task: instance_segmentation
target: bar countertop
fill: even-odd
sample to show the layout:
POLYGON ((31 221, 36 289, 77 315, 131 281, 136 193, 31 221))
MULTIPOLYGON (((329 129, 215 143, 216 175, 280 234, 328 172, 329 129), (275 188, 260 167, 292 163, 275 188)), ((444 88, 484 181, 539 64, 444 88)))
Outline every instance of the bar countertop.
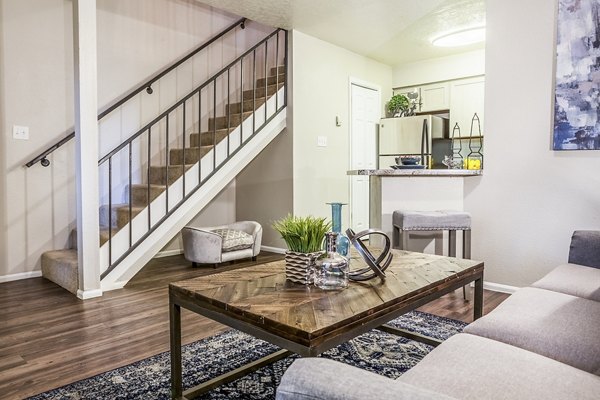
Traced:
POLYGON ((481 176, 484 172, 481 170, 453 169, 361 169, 359 170, 351 170, 347 171, 347 175, 363 175, 389 177, 462 177, 481 176))

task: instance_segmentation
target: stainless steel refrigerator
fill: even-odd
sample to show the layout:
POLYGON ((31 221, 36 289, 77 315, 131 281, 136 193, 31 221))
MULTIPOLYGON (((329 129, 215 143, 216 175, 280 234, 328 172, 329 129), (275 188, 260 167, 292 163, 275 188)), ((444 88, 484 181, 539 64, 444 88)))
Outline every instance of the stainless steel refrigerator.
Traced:
MULTIPOLYGON (((381 118, 379 127, 378 160, 379 164, 378 168, 385 169, 396 164, 395 158, 399 156, 411 155, 416 156, 425 156, 425 160, 429 160, 432 150, 432 139, 444 137, 444 120, 440 117, 429 115, 422 115, 420 116, 394 118, 381 118)), ((428 161, 424 161, 426 165, 428 161)))

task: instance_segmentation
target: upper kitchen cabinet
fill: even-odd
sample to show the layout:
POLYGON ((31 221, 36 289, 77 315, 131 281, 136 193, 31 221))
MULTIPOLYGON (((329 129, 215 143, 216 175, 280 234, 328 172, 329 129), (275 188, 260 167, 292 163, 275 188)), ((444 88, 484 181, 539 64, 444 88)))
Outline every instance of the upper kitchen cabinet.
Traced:
MULTIPOLYGON (((451 81, 450 86, 451 97, 450 98, 450 133, 458 122, 462 137, 469 136, 471 128, 471 123, 474 115, 476 112, 480 120, 482 132, 483 134, 484 110, 484 87, 485 79, 483 75, 478 77, 468 78, 451 81)), ((480 134, 476 123, 473 128, 473 135, 476 136, 480 134)))
POLYGON ((450 86, 449 82, 441 82, 439 83, 429 84, 420 86, 421 102, 420 112, 428 112, 444 110, 448 110, 450 107, 450 86))

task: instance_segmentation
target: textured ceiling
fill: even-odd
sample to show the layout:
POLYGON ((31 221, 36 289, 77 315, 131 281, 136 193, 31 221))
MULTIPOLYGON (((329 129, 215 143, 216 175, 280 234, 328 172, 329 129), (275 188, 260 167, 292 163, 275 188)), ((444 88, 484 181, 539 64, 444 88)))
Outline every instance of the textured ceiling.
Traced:
POLYGON ((296 29, 305 33, 391 65, 460 53, 485 47, 481 44, 457 48, 436 48, 429 43, 432 38, 451 31, 476 26, 485 25, 485 0, 288 0, 196 0, 201 2, 268 25, 290 29, 296 29))

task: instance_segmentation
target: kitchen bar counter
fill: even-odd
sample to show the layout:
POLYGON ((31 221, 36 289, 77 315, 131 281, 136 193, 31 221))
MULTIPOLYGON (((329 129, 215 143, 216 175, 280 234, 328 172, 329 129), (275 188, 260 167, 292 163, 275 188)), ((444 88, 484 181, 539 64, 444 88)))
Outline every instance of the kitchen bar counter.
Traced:
POLYGON ((388 176, 393 177, 437 177, 435 176, 444 177, 460 177, 481 176, 483 171, 479 170, 453 169, 364 169, 362 170, 351 170, 347 171, 347 175, 356 175, 379 176, 384 177, 388 176))
MULTIPOLYGON (((351 178, 364 183, 364 188, 368 185, 369 199, 369 218, 368 224, 370 228, 379 229, 391 236, 392 232, 392 215, 395 210, 406 209, 426 211, 441 210, 464 210, 464 178, 482 176, 482 170, 450 169, 389 169, 372 169, 350 170, 346 172, 351 178), (430 179, 421 179, 425 177, 430 179)), ((414 247, 410 250, 434 252, 430 240, 415 241, 411 239, 414 247)), ((437 252, 441 252, 442 241, 436 241, 435 247, 437 252)))

